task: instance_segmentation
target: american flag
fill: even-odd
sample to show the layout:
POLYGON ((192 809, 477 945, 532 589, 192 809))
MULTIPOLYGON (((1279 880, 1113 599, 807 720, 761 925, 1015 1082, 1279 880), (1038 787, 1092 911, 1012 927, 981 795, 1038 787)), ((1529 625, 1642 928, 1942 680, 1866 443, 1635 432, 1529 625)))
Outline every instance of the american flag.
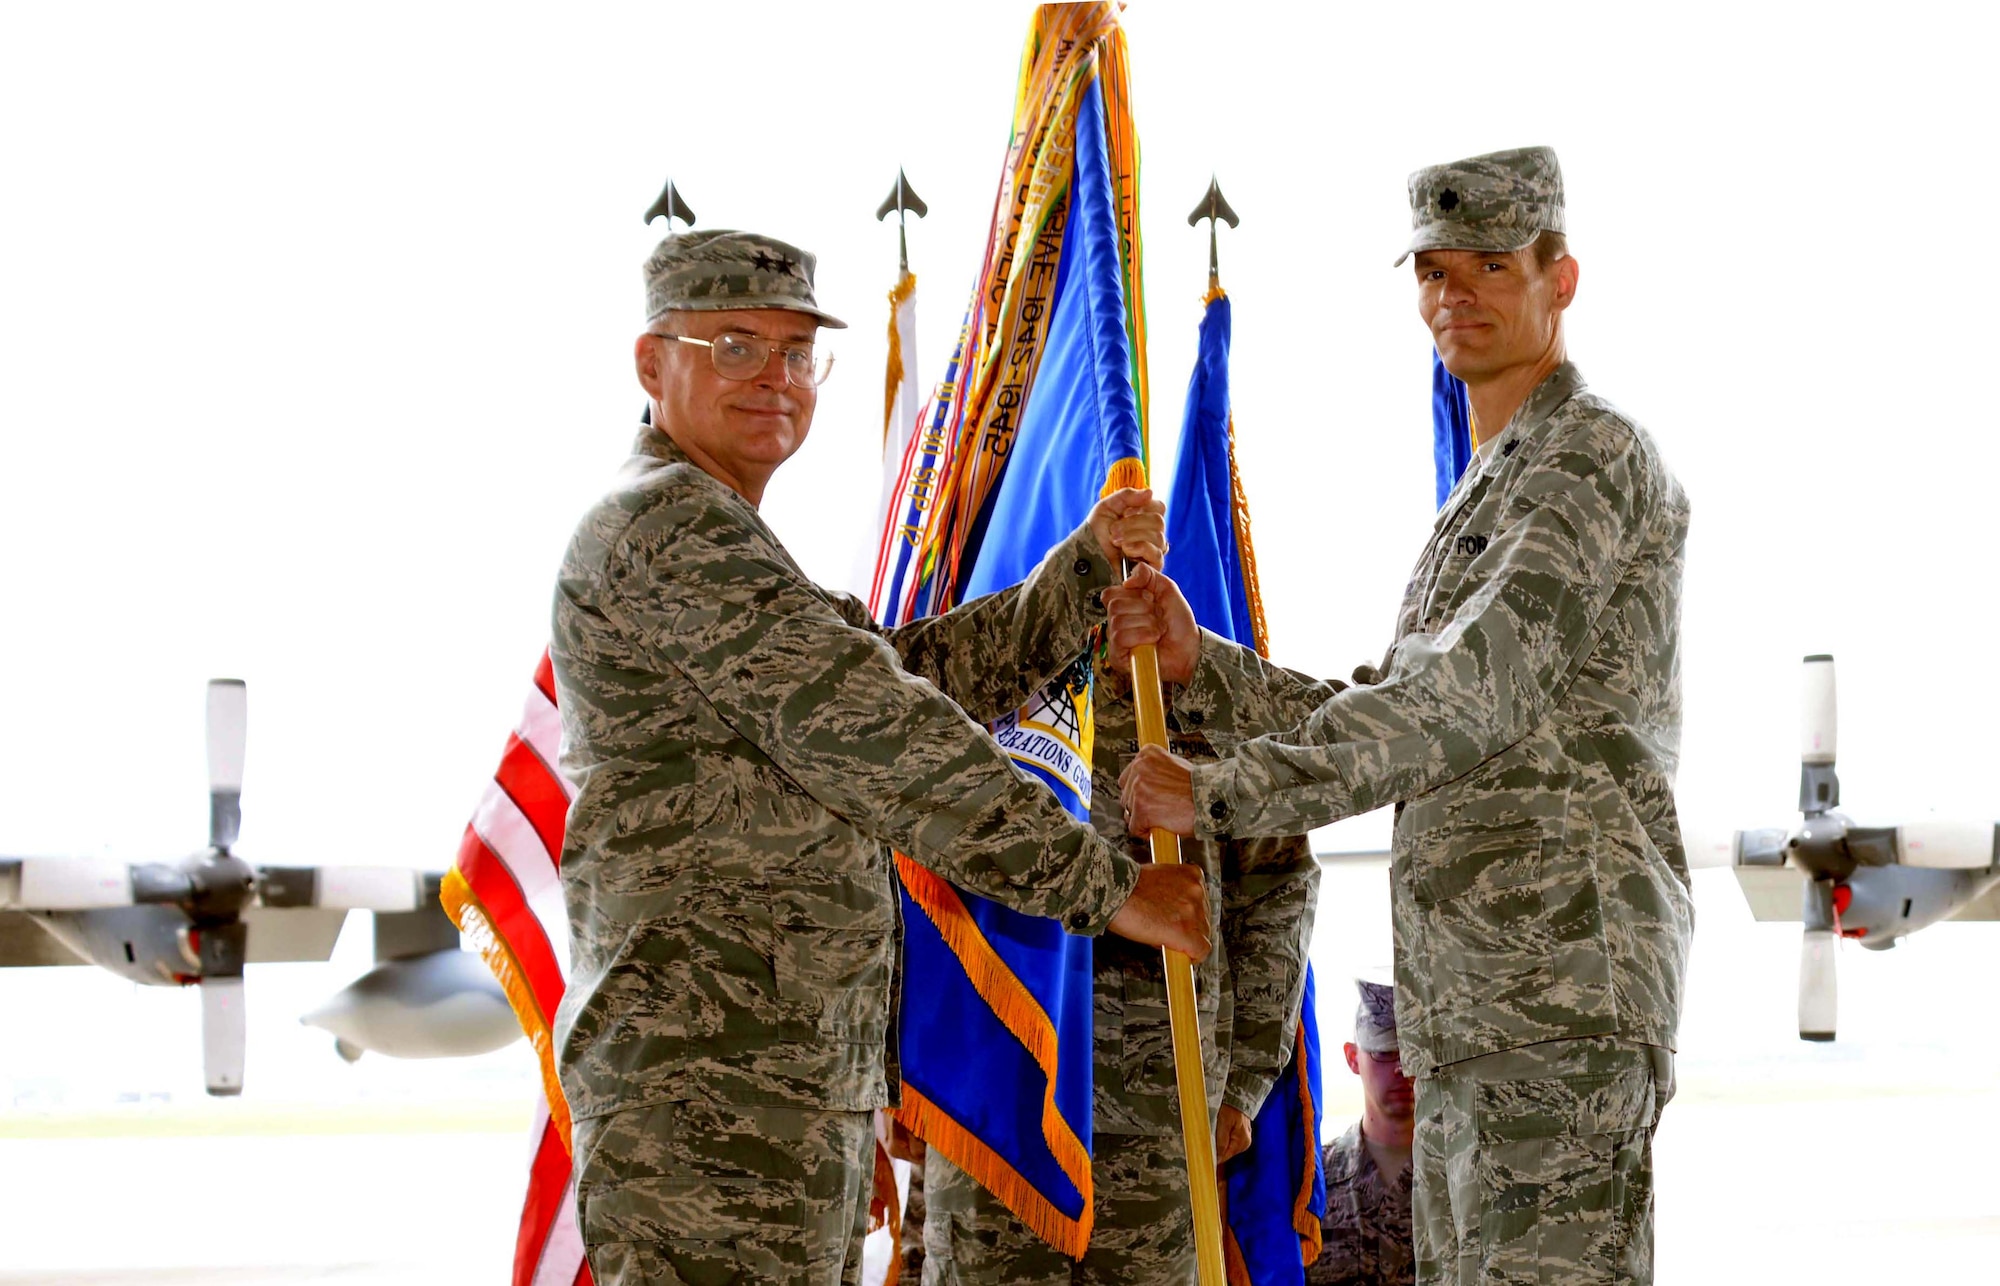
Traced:
POLYGON ((518 1228, 511 1286, 588 1286, 591 1278, 576 1220, 568 1111, 556 1076, 551 1024, 564 992, 569 950, 567 918, 558 873, 566 816, 573 790, 556 768, 561 731, 551 662, 546 651, 539 662, 523 715, 464 835, 454 862, 444 879, 442 902, 469 944, 481 953, 508 996, 541 1066, 543 1094, 535 1115, 528 1183, 518 1228))

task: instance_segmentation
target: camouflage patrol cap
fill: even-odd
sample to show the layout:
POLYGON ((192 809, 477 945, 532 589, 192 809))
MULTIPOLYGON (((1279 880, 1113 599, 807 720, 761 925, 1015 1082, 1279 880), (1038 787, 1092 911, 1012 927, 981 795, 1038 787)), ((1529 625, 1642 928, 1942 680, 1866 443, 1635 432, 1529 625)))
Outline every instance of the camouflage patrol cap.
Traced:
POLYGON ((1392 986, 1363 979, 1355 979, 1360 999, 1355 1018, 1354 1042, 1363 1052, 1378 1053, 1399 1050, 1394 1003, 1394 990, 1392 986))
POLYGON ((1418 251, 1437 249, 1512 251, 1529 247, 1543 231, 1566 232, 1561 172, 1553 148, 1531 147, 1496 152, 1418 170, 1408 178, 1414 236, 1396 266, 1418 251))
POLYGON ((740 231, 716 229, 676 233, 663 239, 644 265, 648 325, 670 310, 713 311, 740 309, 786 309, 812 315, 824 327, 843 328, 847 324, 817 307, 813 283, 815 256, 774 238, 740 231))

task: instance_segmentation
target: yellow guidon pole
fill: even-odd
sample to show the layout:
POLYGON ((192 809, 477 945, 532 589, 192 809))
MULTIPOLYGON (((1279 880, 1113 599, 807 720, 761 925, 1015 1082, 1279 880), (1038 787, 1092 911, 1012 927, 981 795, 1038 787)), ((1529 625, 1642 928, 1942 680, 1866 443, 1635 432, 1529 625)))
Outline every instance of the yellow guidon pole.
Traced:
MULTIPOLYGON (((1226 1286, 1213 1134, 1210 1125, 1191 959, 1183 953, 1163 947, 1177 1092, 1188 1173, 1199 1286, 1226 1286)), ((1169 749, 1163 695, 1155 646, 1147 645, 1134 650, 1131 660, 1139 745, 1169 749)), ((1155 864, 1181 864, 1180 837, 1161 827, 1150 832, 1151 858, 1155 864)))

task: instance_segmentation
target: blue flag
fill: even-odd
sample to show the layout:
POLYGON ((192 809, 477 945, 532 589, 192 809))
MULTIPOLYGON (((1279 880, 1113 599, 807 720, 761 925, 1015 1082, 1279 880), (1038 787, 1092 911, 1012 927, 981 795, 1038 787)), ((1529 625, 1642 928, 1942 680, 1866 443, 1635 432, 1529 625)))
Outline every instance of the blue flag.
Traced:
MULTIPOLYGON (((1026 916, 956 888, 903 859, 907 991, 900 1034, 905 1099, 899 1115, 916 1133, 992 1192, 1043 1239, 1080 1257, 1091 1232, 1092 956, 1090 939, 1069 935, 1053 920, 1026 916)), ((1049 226, 1059 229, 1060 253, 1047 294, 1045 342, 999 480, 966 547, 965 599, 1015 584, 1084 521, 1105 489, 1143 476, 1144 445, 1123 283, 1125 268, 1107 150, 1105 93, 1093 74, 1077 91, 1074 162, 1065 212, 1049 226)), ((1041 779, 1081 821, 1090 819, 1093 659, 1087 652, 1022 710, 994 725, 995 738, 1021 768, 1041 779)))
POLYGON ((1434 348, 1432 366, 1432 402, 1436 480, 1435 507, 1442 507, 1472 458, 1474 447, 1471 430, 1471 416, 1466 386, 1449 372, 1434 348))
POLYGON ((1230 301, 1218 288, 1208 303, 1201 322, 1195 368, 1190 381, 1169 506, 1169 552, 1164 569, 1185 595, 1199 624, 1260 653, 1266 648, 1260 603, 1253 598, 1254 560, 1248 539, 1247 516, 1237 503, 1229 395, 1230 301))
POLYGON ((1222 1167, 1228 1206, 1226 1265, 1231 1286, 1303 1286, 1306 1268, 1319 1254, 1327 1198, 1323 1162, 1317 1135, 1321 1112, 1322 1063, 1315 1007, 1316 983, 1309 964, 1292 1059, 1254 1119, 1252 1147, 1222 1167))
MULTIPOLYGON (((1212 290, 1201 323, 1197 356, 1189 387, 1169 509, 1167 574, 1178 584, 1201 626, 1263 654, 1268 648, 1245 498, 1235 466, 1229 388, 1230 302, 1219 287, 1212 290)), ((1223 1177, 1228 1215, 1225 1252, 1231 1281, 1238 1286, 1304 1283, 1304 1265, 1317 1255, 1326 1194, 1317 1137, 1321 1089, 1318 1037, 1310 967, 1293 1056, 1252 1123, 1252 1147, 1223 1166, 1223 1177)))

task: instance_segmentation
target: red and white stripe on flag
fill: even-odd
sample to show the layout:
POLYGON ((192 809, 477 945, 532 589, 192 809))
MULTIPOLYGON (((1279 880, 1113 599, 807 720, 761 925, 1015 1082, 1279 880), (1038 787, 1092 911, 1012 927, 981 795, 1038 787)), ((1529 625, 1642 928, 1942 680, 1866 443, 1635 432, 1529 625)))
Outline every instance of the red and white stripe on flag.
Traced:
MULTIPOLYGON (((882 456, 883 476, 874 518, 879 548, 857 548, 849 589, 881 617, 875 602, 881 598, 884 569, 892 565, 893 542, 903 538, 904 519, 912 498, 911 459, 920 453, 915 451, 918 425, 923 420, 926 401, 918 376, 915 291, 916 278, 905 269, 889 295, 890 312, 885 389, 885 413, 882 456)), ((916 479, 916 495, 926 500, 937 485, 926 476, 916 479)))
POLYGON ((532 1133, 533 1150, 517 1239, 511 1286, 586 1286, 591 1280, 575 1215, 568 1112, 555 1071, 551 1025, 564 991, 568 958, 568 925, 558 874, 567 811, 573 790, 557 769, 560 728, 551 660, 543 653, 519 726, 509 737, 498 768, 466 830, 453 865, 444 878, 441 901, 467 941, 483 957, 504 990, 539 1061, 544 1089, 532 1133))

